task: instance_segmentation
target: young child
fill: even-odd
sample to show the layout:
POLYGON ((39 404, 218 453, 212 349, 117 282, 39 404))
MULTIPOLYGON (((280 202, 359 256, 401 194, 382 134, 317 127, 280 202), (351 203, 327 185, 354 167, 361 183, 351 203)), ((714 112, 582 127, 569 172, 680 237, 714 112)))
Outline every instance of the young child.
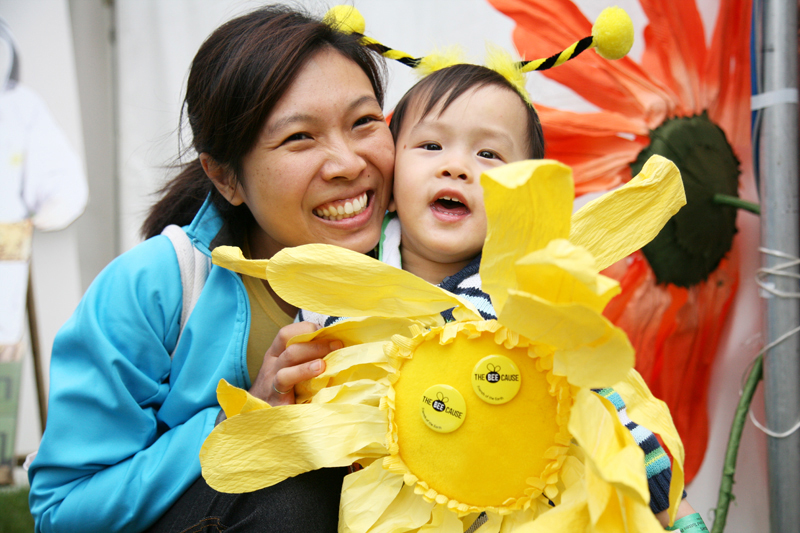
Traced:
MULTIPOLYGON (((535 109, 505 77, 486 67, 468 64, 457 64, 432 73, 409 90, 396 106, 390 125, 396 147, 393 196, 384 225, 379 251, 379 260, 413 273, 429 282, 468 299, 487 320, 497 318, 488 294, 482 292, 479 271, 481 252, 488 228, 479 176, 485 171, 515 161, 544 158, 544 143, 541 125, 535 109)), ((644 452, 651 498, 650 507, 665 527, 668 523, 667 509, 671 472, 669 459, 653 433, 629 420, 621 397, 610 388, 594 391, 613 402, 620 416, 644 452)), ((302 310, 298 318, 327 327, 339 319, 302 310)), ((679 510, 678 518, 695 513, 684 499, 679 510)), ((445 320, 452 320, 451 310, 443 313, 445 320)))

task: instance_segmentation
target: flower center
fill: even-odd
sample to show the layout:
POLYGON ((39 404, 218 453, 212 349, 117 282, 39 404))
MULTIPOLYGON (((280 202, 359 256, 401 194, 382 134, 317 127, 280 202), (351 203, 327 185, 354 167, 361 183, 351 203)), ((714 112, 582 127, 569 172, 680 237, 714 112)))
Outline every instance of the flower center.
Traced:
POLYGON ((673 161, 681 172, 686 195, 687 203, 664 227, 657 237, 642 249, 659 283, 670 283, 684 287, 690 287, 705 280, 731 248, 736 229, 736 208, 715 201, 715 196, 738 197, 739 163, 722 129, 710 120, 704 111, 701 115, 669 119, 650 134, 651 144, 640 152, 635 162, 631 164, 633 175, 637 175, 650 155, 661 155, 673 161))
POLYGON ((570 443, 566 425, 572 400, 566 380, 554 376, 544 367, 540 358, 531 355, 529 347, 507 347, 495 342, 495 334, 488 332, 474 336, 460 331, 453 341, 443 345, 438 334, 429 337, 414 349, 412 358, 403 363, 398 381, 394 384, 395 398, 394 420, 399 455, 409 471, 429 488, 450 500, 481 508, 511 506, 520 498, 537 497, 547 484, 554 483, 560 463, 557 449, 570 443), (475 391, 473 380, 475 365, 490 354, 510 358, 518 368, 521 386, 511 400, 501 404, 490 403, 475 391), (463 423, 454 431, 444 433, 430 429, 420 412, 425 393, 435 384, 452 387, 446 396, 453 397, 452 389, 457 390, 465 403, 463 423))

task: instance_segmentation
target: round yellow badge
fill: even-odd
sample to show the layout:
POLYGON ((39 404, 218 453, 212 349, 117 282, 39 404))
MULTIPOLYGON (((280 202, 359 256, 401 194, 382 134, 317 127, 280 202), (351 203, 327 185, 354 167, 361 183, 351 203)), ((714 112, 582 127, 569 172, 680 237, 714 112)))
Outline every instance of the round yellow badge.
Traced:
POLYGON ((491 404, 503 404, 514 398, 521 386, 521 377, 520 370, 510 358, 500 355, 489 355, 480 360, 473 369, 472 384, 474 392, 483 400, 491 404))
POLYGON ((463 423, 466 412, 466 402, 459 391, 448 385, 438 384, 430 387, 423 393, 421 401, 421 416, 426 425, 435 431, 442 433, 449 433, 458 429, 463 423))

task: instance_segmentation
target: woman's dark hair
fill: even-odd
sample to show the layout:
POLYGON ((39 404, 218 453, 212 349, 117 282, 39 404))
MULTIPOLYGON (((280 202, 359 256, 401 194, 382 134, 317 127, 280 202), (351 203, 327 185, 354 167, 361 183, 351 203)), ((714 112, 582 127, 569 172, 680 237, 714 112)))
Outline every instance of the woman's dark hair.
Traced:
MULTIPOLYGON (((370 80, 379 104, 383 106, 385 65, 378 55, 360 44, 357 36, 340 32, 328 25, 296 9, 278 5, 265 7, 227 22, 214 31, 201 46, 192 62, 182 112, 186 113, 193 136, 192 146, 197 153, 207 153, 239 182, 243 179, 242 171, 243 159, 257 143, 261 131, 271 112, 308 60, 318 52, 326 48, 334 50, 356 63, 370 80)), ((140 233, 146 238, 159 234, 165 226, 171 224, 184 225, 189 224, 209 194, 225 221, 237 237, 254 220, 246 205, 232 206, 216 189, 203 170, 198 158, 184 166, 181 172, 160 190, 163 197, 151 208, 140 233)))
POLYGON ((525 101, 507 79, 495 71, 483 66, 468 64, 457 64, 437 71, 429 75, 411 88, 401 99, 395 108, 391 118, 390 127, 393 137, 397 141, 405 116, 412 105, 422 106, 422 114, 420 118, 424 118, 442 101, 439 113, 443 112, 460 96, 471 89, 476 89, 489 85, 493 85, 508 89, 518 96, 525 107, 527 116, 527 135, 529 158, 540 159, 544 157, 544 139, 538 115, 532 105, 525 101))

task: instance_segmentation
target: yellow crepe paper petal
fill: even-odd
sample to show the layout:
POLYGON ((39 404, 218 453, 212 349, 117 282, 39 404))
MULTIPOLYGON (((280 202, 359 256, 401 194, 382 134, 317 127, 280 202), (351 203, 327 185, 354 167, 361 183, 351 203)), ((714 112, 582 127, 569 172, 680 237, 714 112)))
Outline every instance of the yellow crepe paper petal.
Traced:
POLYGON ((339 403, 371 405, 372 406, 379 407, 381 398, 386 395, 389 385, 389 381, 385 379, 378 381, 370 379, 362 379, 345 383, 336 386, 324 388, 312 397, 310 401, 313 403, 339 403))
MULTIPOLYGON (((634 498, 643 503, 648 503, 650 498, 646 475, 644 475, 644 454, 629 431, 620 421, 613 404, 587 389, 581 389, 576 396, 569 423, 569 430, 575 440, 584 450, 594 472, 604 480, 622 491, 629 497, 634 498)), ((589 488, 589 506, 593 505, 592 498, 603 498, 599 491, 589 488)))
POLYGON ((565 376, 571 384, 581 387, 593 388, 606 387, 622 379, 634 362, 634 352, 625 334, 604 317, 582 304, 553 304, 530 294, 510 290, 509 299, 498 321, 532 341, 539 342, 555 348, 554 363, 554 373, 565 376))
POLYGON ((203 476, 211 487, 220 492, 239 493, 255 491, 308 471, 325 467, 346 466, 362 457, 381 457, 387 453, 383 442, 386 434, 387 424, 385 412, 371 406, 338 404, 304 404, 274 407, 242 414, 226 420, 214 429, 201 448, 200 455, 203 476))
POLYGON ((568 488, 562 499, 561 504, 540 515, 532 522, 523 525, 513 531, 521 533, 569 533, 586 531, 590 520, 583 481, 568 488))
POLYGON ((356 316, 407 317, 432 315, 453 307, 462 306, 479 314, 472 304, 407 272, 385 264, 362 254, 335 246, 322 244, 310 244, 292 248, 286 248, 274 255, 267 266, 270 285, 280 297, 298 307, 336 316, 356 316))
POLYGON ((298 343, 302 343, 317 339, 341 340, 345 347, 359 344, 383 341, 398 333, 403 334, 408 334, 412 326, 430 326, 429 322, 402 317, 389 318, 379 317, 353 317, 310 333, 294 336, 287 342, 287 346, 298 343))
POLYGON ((375 461, 366 468, 348 475, 343 480, 341 496, 339 526, 339 533, 365 533, 372 527, 397 496, 404 485, 403 476, 389 472, 382 467, 382 461, 375 461))
POLYGON ((231 246, 219 246, 212 251, 212 263, 238 273, 262 279, 266 279, 266 270, 269 260, 263 259, 259 260, 245 259, 240 248, 231 246))
POLYGON ((628 416, 632 420, 658 434, 666 445, 674 459, 672 463, 672 478, 669 495, 670 507, 669 506, 670 523, 674 522, 682 495, 684 487, 684 448, 666 404, 662 401, 654 397, 637 371, 631 368, 624 380, 614 385, 614 389, 622 396, 626 403, 628 416))
POLYGON ((664 530, 650 508, 648 503, 636 498, 629 497, 623 491, 617 490, 600 477, 592 468, 587 465, 586 472, 586 489, 589 494, 589 512, 591 524, 590 530, 594 533, 613 533, 624 532, 649 533, 663 533, 664 530))
POLYGON ((369 533, 391 533, 409 531, 415 531, 430 521, 435 503, 425 501, 416 494, 413 487, 404 484, 398 495, 381 516, 373 528, 369 529, 369 533))
POLYGON ((456 514, 443 505, 438 505, 433 508, 430 522, 419 528, 418 532, 430 532, 432 531, 444 533, 463 533, 464 529, 464 524, 458 518, 456 514))
POLYGON ((563 239, 557 239, 548 243, 547 247, 527 255, 516 263, 516 271, 519 289, 554 303, 568 303, 573 302, 582 303, 600 314, 610 299, 620 292, 619 282, 598 274, 595 265, 594 258, 585 249, 575 246, 563 239))
POLYGON ((686 202, 683 186, 679 170, 671 161, 661 156, 653 155, 647 161, 639 174, 625 185, 588 203, 573 215, 569 241, 585 248, 595 257, 597 269, 602 270, 645 245, 657 235, 664 225, 686 202))
POLYGON ((298 384, 296 388, 297 402, 301 403, 324 388, 359 379, 368 379, 379 380, 396 371, 395 366, 384 352, 384 342, 373 343, 351 346, 332 352, 325 357, 326 369, 322 374, 308 381, 298 384))
POLYGON ((515 281, 514 263, 531 252, 545 247, 551 240, 568 237, 574 194, 571 168, 551 160, 536 160, 511 163, 484 173, 481 177, 488 223, 487 235, 483 250, 480 271, 484 291, 490 294, 493 305, 499 316, 505 304, 508 288, 516 288, 515 281))
POLYGON ((246 391, 242 389, 229 384, 226 380, 222 379, 218 382, 217 395, 218 401, 225 413, 228 419, 238 414, 263 409, 267 409, 271 407, 267 402, 253 396, 246 391))

